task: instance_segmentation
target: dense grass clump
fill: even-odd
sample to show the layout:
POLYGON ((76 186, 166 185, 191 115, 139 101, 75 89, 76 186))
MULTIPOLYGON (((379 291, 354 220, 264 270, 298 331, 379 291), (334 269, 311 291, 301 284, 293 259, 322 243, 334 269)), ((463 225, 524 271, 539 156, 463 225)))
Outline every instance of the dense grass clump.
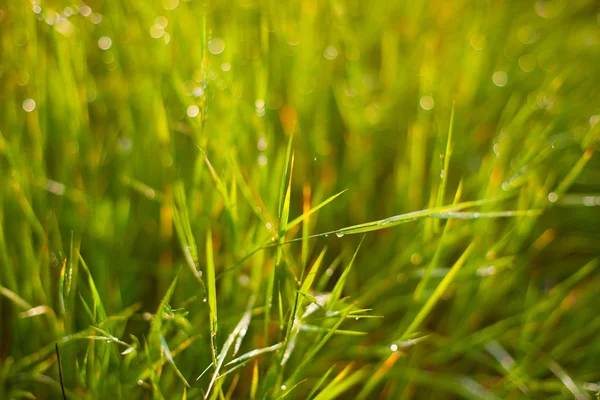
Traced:
POLYGON ((594 398, 600 390, 600 270, 600 158, 596 147, 600 136, 600 7, 596 0, 400 1, 200 1, 178 0, 128 1, 8 0, 0 3, 0 399, 17 399, 72 399, 441 399, 594 398))

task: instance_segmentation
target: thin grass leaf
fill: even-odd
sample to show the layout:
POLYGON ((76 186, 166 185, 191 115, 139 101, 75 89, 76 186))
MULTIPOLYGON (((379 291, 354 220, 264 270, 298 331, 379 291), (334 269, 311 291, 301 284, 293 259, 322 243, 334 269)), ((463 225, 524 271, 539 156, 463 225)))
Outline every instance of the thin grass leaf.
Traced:
MULTIPOLYGON (((251 297, 246 311, 233 331, 228 337, 222 348, 220 353, 217 358, 214 367, 214 372, 204 397, 206 400, 209 396, 212 388, 215 383, 220 377, 220 372, 228 353, 235 340, 240 334, 243 331, 247 331, 252 315, 252 308, 254 304, 254 297, 251 297)), ((199 376, 197 380, 201 377, 199 376)))
POLYGON ((590 160, 594 152, 593 148, 588 148, 581 157, 557 187, 554 192, 549 195, 549 199, 552 201, 556 201, 562 197, 571 186, 580 174, 589 160, 590 160))
POLYGON ((314 332, 331 332, 335 334, 341 335, 352 336, 364 336, 368 334, 368 332, 359 331, 345 330, 341 330, 339 329, 334 331, 334 330, 328 328, 312 325, 303 324, 299 326, 301 331, 314 332))
POLYGON ((89 269, 80 253, 79 258, 84 269, 88 276, 88 283, 90 287, 92 294, 92 298, 94 302, 94 316, 99 318, 96 320, 100 323, 104 321, 107 315, 98 291, 94 282, 94 280, 89 269), (97 315, 95 314, 97 310, 97 315))
POLYGON ((431 296, 420 310, 411 323, 397 341, 405 341, 421 324, 425 320, 446 290, 468 258, 474 247, 474 241, 469 246, 463 253, 434 291, 431 296))
POLYGON ((465 202, 454 205, 450 205, 406 213, 379 220, 351 226, 339 229, 334 231, 310 236, 311 238, 325 236, 334 233, 339 237, 349 234, 354 234, 363 233, 385 229, 405 223, 428 217, 432 215, 458 211, 463 209, 475 207, 483 205, 496 203, 504 200, 510 197, 510 195, 503 195, 485 199, 465 202))
POLYGON ((310 393, 308 395, 306 399, 307 400, 312 400, 314 396, 319 389, 327 379, 333 370, 335 366, 331 366, 327 371, 319 380, 312 389, 310 393))
POLYGON ((218 328, 217 311, 217 299, 215 279, 215 269, 213 253, 212 234, 211 230, 209 228, 206 238, 206 245, 207 283, 209 314, 210 321, 211 343, 213 358, 213 363, 216 363, 216 356, 217 352, 216 343, 216 336, 218 328))
POLYGON ((306 382, 306 379, 297 383, 291 388, 286 391, 276 399, 279 400, 286 398, 284 397, 286 397, 297 388, 297 387, 306 382))
POLYGON ((246 353, 228 362, 225 367, 229 366, 245 361, 252 359, 260 355, 278 350, 283 346, 281 342, 268 347, 253 350, 246 353))
POLYGON ((259 377, 258 362, 255 362, 253 367, 252 374, 252 378, 250 392, 250 399, 253 400, 256 398, 256 394, 258 389, 259 381, 259 377))
POLYGON ((364 234, 352 257, 350 262, 342 274, 331 292, 331 295, 328 304, 328 308, 331 308, 332 305, 340 299, 343 290, 348 276, 351 270, 354 263, 359 250, 365 238, 364 234))
POLYGON ((340 396, 348 390, 362 381, 368 375, 368 371, 364 368, 361 369, 346 377, 345 376, 349 371, 352 366, 351 364, 341 373, 326 387, 313 400, 329 400, 334 399, 340 396))
POLYGON ((289 137, 288 142, 284 163, 284 170, 282 175, 279 193, 279 199, 278 216, 280 220, 283 215, 284 207, 286 192, 286 185, 288 181, 288 177, 291 173, 290 162, 290 158, 292 150, 292 145, 294 132, 293 129, 289 137))
MULTIPOLYGON (((284 242, 287 229, 287 225, 289 217, 290 206, 291 196, 291 190, 292 176, 294 161, 294 154, 292 154, 289 170, 289 181, 285 195, 280 217, 279 222, 278 236, 280 245, 284 242)), ((276 254, 276 266, 280 265, 283 250, 283 246, 278 246, 276 254)))
POLYGON ((334 334, 341 324, 345 321, 348 314, 353 306, 350 306, 345 309, 341 311, 341 316, 331 329, 323 338, 319 340, 317 344, 311 347, 310 351, 305 355, 299 365, 295 369, 292 373, 286 382, 293 382, 295 378, 303 369, 315 356, 334 334))
POLYGON ((0 285, 0 295, 4 296, 6 298, 14 304, 19 308, 26 310, 31 309, 33 306, 26 301, 21 297, 12 291, 0 285))
POLYGON ((316 206, 307 211, 305 211, 299 216, 287 224, 287 230, 290 230, 303 221, 308 218, 317 211, 325 206, 347 191, 349 189, 345 189, 332 196, 320 203, 316 206))
MULTIPOLYGON (((441 180, 437 196, 436 207, 440 207, 443 205, 449 172, 449 168, 450 160, 452 152, 452 137, 454 125, 455 109, 454 103, 453 105, 450 118, 446 148, 444 157, 444 161, 443 168, 441 172, 441 180)), ((439 227, 439 223, 434 221, 434 231, 438 231, 439 227)))
POLYGON ((163 335, 160 335, 160 340, 162 352, 165 356, 175 371, 177 375, 181 380, 184 383, 185 387, 190 387, 189 383, 187 381, 175 363, 173 357, 169 348, 163 335))
POLYGON ((543 210, 535 209, 529 210, 512 210, 504 211, 482 212, 447 212, 429 215, 430 218, 445 219, 468 219, 491 218, 516 217, 526 217, 537 216, 543 214, 543 210))
POLYGON ((375 371, 367 380, 364 384, 361 390, 355 399, 360 400, 367 399, 368 397, 396 363, 403 355, 403 353, 399 351, 394 351, 375 371))

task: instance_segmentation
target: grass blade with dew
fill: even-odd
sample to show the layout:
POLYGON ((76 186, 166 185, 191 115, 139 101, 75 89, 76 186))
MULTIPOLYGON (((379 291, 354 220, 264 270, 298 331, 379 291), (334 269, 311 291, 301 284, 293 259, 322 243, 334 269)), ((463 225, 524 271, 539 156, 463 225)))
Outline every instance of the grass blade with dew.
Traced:
POLYGON ((330 232, 323 233, 309 236, 312 237, 325 236, 334 233, 339 237, 349 234, 354 234, 363 233, 385 229, 405 223, 428 217, 432 215, 462 210, 468 208, 480 206, 486 204, 490 204, 502 201, 510 197, 510 195, 503 195, 490 198, 465 202, 452 205, 421 210, 398 215, 379 220, 351 226, 343 228, 330 232))

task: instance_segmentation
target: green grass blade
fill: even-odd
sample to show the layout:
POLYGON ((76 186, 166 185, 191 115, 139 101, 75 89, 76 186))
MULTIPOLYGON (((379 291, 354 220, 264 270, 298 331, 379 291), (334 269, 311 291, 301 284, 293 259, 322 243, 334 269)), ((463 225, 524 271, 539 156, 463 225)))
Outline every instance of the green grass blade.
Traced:
POLYGON ((206 238, 206 256, 207 272, 206 276, 208 296, 209 314, 211 338, 211 343, 213 358, 213 362, 216 363, 216 356, 217 352, 216 343, 216 336, 218 328, 217 311, 217 301, 214 258, 213 253, 212 233, 209 228, 206 238))
POLYGON ((331 292, 331 295, 328 303, 329 309, 336 302, 340 299, 343 290, 348 276, 351 270, 354 263, 359 250, 366 236, 362 236, 361 240, 352 257, 350 262, 342 274, 331 292))
POLYGON ((82 256, 79 254, 79 259, 81 263, 83 268, 88 276, 88 282, 90 289, 92 293, 92 297, 94 304, 94 314, 97 319, 97 323, 102 323, 106 319, 107 315, 98 291, 94 282, 94 280, 89 269, 82 256))
MULTIPOLYGON (((444 161, 443 168, 441 172, 441 180, 438 192, 436 204, 437 207, 441 207, 443 205, 447 183, 448 179, 449 171, 450 160, 452 152, 452 137, 454 125, 455 111, 455 107, 453 103, 453 105, 450 118, 447 141, 446 148, 444 156, 444 161)), ((436 233, 439 228, 439 223, 434 221, 434 229, 436 233)))
POLYGON ((452 267, 434 291, 431 296, 420 310, 411 323, 397 341, 404 341, 415 332, 415 331, 427 317, 456 276, 459 271, 464 264, 474 248, 474 243, 471 243, 452 267))
MULTIPOLYGON (((411 212, 394 216, 380 220, 342 228, 332 232, 340 237, 349 234, 354 234, 363 233, 385 229, 405 223, 432 216, 432 215, 458 211, 468 208, 499 202, 510 196, 498 196, 493 198, 465 202, 457 204, 411 212)), ((314 235, 310 237, 324 236, 330 233, 314 235)))
POLYGON ((290 222, 287 226, 287 231, 293 228, 297 225, 302 222, 313 214, 317 211, 325 206, 347 191, 347 189, 345 189, 330 197, 309 210, 308 212, 303 212, 303 214, 299 216, 290 222))
POLYGON ((312 389, 311 391, 308 395, 306 399, 307 400, 312 400, 314 396, 319 389, 327 379, 330 374, 332 373, 335 366, 331 366, 327 371, 319 380, 312 389))

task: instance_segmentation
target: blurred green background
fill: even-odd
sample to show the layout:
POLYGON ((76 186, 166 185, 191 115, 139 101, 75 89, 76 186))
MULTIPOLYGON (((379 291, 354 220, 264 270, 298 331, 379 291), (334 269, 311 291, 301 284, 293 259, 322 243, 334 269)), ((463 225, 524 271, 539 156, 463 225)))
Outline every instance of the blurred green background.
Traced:
POLYGON ((502 399, 533 398, 545 399, 594 398, 600 389, 600 293, 600 163, 596 148, 600 133, 600 3, 593 0, 453 1, 188 1, 180 0, 71 2, 5 0, 0 8, 0 398, 60 399, 61 389, 54 345, 59 342, 65 388, 69 399, 229 398, 502 399), (433 210, 339 232, 332 231, 419 210, 433 210), (346 188, 345 192, 308 217, 308 211, 346 188), (481 200, 476 208, 443 206, 481 200))

